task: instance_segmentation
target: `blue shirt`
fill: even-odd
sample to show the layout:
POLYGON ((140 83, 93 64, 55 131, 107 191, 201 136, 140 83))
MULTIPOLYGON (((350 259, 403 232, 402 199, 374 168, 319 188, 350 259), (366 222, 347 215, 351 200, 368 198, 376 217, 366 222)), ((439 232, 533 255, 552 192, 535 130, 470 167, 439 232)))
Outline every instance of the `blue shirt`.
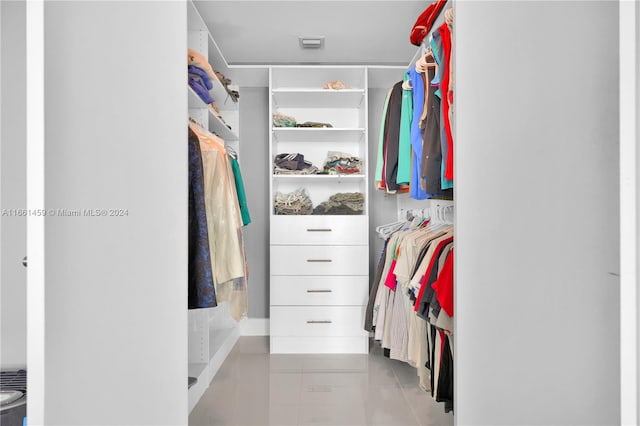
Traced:
POLYGON ((420 177, 422 166, 422 155, 423 143, 422 132, 419 126, 419 122, 424 108, 424 100, 425 88, 421 73, 417 72, 413 66, 407 73, 410 79, 413 95, 413 113, 411 125, 411 144, 413 152, 410 187, 410 197, 419 200, 429 198, 429 194, 425 192, 421 185, 421 181, 420 177))

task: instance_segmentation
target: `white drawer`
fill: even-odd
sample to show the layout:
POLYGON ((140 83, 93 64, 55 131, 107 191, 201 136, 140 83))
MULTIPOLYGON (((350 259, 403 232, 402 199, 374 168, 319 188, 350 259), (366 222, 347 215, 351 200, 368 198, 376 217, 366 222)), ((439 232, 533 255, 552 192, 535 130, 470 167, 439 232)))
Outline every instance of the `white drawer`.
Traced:
POLYGON ((270 275, 368 275, 369 271, 369 246, 271 246, 270 259, 270 275))
POLYGON ((270 284, 270 297, 271 305, 350 305, 354 306, 367 304, 369 293, 369 276, 272 276, 270 284))
POLYGON ((271 217, 270 236, 271 244, 278 245, 367 245, 369 239, 368 216, 282 216, 274 215, 271 217))
MULTIPOLYGON (((343 354, 347 353, 364 354, 368 354, 369 350, 369 336, 353 337, 294 337, 270 336, 270 352, 281 354, 343 354)), ((344 363, 344 359, 340 359, 337 363, 339 369, 344 363)), ((365 362, 357 358, 358 364, 367 366, 365 362)), ((359 370, 363 367, 355 367, 355 370, 359 370)), ((333 368, 331 371, 337 371, 333 368)), ((313 357, 310 361, 313 362, 313 357)))
POLYGON ((272 306, 270 312, 270 336, 305 336, 309 337, 332 336, 369 336, 364 329, 364 315, 366 306, 323 306, 319 307, 313 306, 309 307, 287 306, 289 307, 272 306))

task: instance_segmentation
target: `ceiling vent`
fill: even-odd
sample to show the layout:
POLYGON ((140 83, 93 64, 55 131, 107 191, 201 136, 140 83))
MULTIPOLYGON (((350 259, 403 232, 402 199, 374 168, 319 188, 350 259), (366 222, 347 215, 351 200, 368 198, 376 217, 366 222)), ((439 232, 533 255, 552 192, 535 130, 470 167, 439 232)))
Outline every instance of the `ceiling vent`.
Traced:
POLYGON ((300 47, 304 49, 320 49, 324 47, 324 43, 325 37, 323 36, 306 36, 304 37, 300 36, 299 41, 300 47))

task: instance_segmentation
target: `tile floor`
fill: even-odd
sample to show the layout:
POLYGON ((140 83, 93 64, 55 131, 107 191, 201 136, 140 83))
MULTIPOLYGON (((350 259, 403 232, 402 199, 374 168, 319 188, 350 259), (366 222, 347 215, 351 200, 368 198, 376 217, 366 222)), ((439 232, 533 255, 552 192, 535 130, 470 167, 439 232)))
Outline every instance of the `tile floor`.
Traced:
POLYGON ((205 393, 190 415, 189 425, 227 426, 264 425, 344 425, 353 426, 376 425, 400 426, 409 425, 453 425, 453 414, 444 414, 444 404, 436 403, 429 394, 418 387, 415 369, 402 362, 386 359, 378 347, 372 347, 369 355, 270 355, 268 337, 241 337, 205 393))

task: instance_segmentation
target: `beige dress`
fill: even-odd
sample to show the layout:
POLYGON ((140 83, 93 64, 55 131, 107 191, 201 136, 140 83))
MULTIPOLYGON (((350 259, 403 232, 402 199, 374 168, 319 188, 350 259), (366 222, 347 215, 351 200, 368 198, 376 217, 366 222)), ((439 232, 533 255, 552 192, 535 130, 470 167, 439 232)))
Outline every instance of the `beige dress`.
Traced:
POLYGON ((212 265, 218 303, 229 302, 231 314, 234 319, 238 320, 247 315, 248 301, 246 283, 246 260, 242 232, 242 223, 232 170, 224 145, 224 141, 194 125, 189 125, 198 137, 202 154, 205 194, 205 201, 212 265))

